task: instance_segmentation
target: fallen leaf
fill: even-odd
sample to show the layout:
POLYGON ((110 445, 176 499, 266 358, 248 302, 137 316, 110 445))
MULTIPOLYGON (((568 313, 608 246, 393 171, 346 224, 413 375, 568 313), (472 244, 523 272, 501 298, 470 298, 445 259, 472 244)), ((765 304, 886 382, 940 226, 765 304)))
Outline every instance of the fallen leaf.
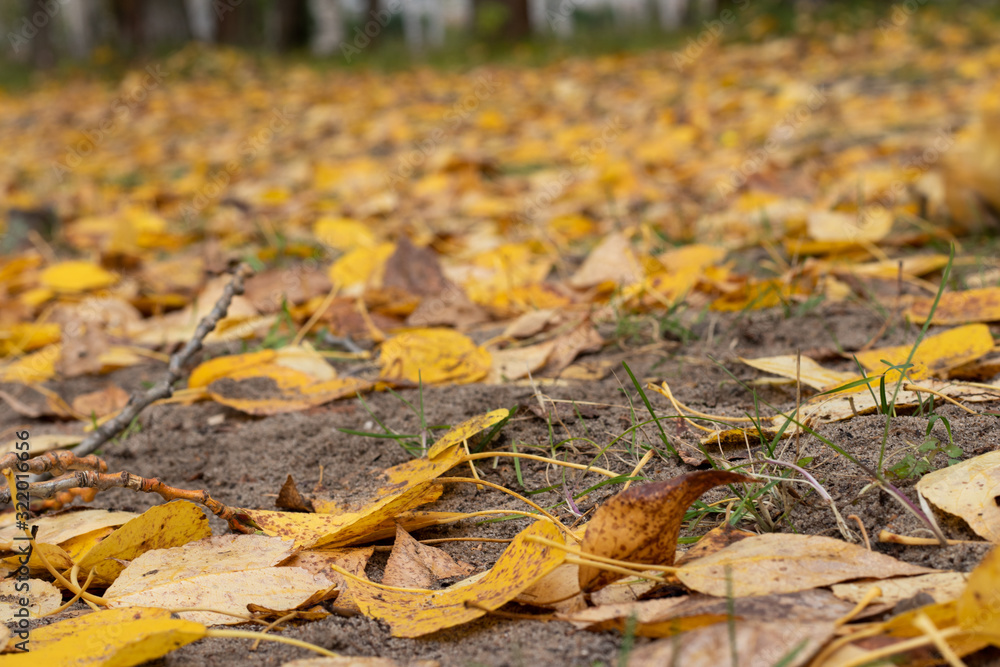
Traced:
POLYGON ((881 595, 871 600, 871 604, 893 605, 922 593, 929 594, 937 604, 957 599, 967 585, 968 574, 956 572, 937 572, 917 576, 839 584, 833 585, 830 590, 838 598, 856 604, 861 601, 873 586, 877 586, 881 591, 881 595))
MULTIPOLYGON (((1000 321, 1000 288, 990 287, 956 292, 947 292, 942 294, 936 308, 933 313, 932 324, 943 325, 959 325, 971 322, 991 322, 1000 321)), ((919 324, 926 322, 931 313, 934 298, 919 298, 914 301, 906 312, 910 319, 919 324)))
POLYGON ((502 408, 469 419, 455 426, 444 434, 428 449, 427 458, 435 459, 465 441, 469 441, 471 446, 477 445, 475 437, 487 429, 490 429, 510 418, 512 411, 502 408))
POLYGON ((298 411, 321 405, 371 389, 375 384, 368 380, 352 377, 340 378, 298 386, 289 386, 283 387, 270 377, 252 377, 239 380, 226 378, 213 382, 206 393, 213 401, 252 415, 271 415, 298 411))
POLYGON ((731 600, 698 594, 678 597, 652 599, 595 607, 571 614, 559 616, 578 627, 597 632, 612 630, 623 631, 631 617, 637 622, 633 629, 637 636, 654 637, 667 637, 699 627, 727 621, 731 618, 781 623, 791 618, 799 622, 835 621, 851 611, 853 604, 839 600, 826 590, 807 590, 801 592, 742 598, 731 600))
POLYGON ((16 666, 58 665, 66 667, 81 667, 109 665, 132 666, 152 661, 180 647, 203 638, 207 632, 205 626, 189 621, 172 618, 168 609, 134 607, 126 609, 106 609, 34 628, 30 636, 30 652, 3 656, 4 665, 16 666))
POLYGON ((871 242, 881 240, 892 230, 893 216, 889 210, 882 208, 877 211, 871 211, 862 219, 858 213, 848 213, 837 211, 811 211, 807 219, 807 230, 810 237, 817 241, 847 241, 852 243, 871 242))
POLYGON ((526 377, 542 368, 547 362, 556 344, 555 340, 524 347, 514 347, 491 351, 493 363, 485 382, 492 384, 497 384, 526 377))
POLYGON ((800 378, 802 384, 821 390, 859 378, 857 373, 835 371, 823 367, 807 356, 801 355, 798 374, 796 370, 797 360, 796 354, 754 359, 739 358, 743 363, 759 370, 793 380, 800 378))
POLYGON ((589 320, 584 320, 571 330, 554 339, 554 347, 551 352, 547 363, 542 370, 543 375, 557 376, 581 354, 599 351, 605 342, 589 320))
POLYGON ((723 622, 685 632, 678 639, 670 638, 660 640, 636 649, 629 657, 627 664, 631 667, 674 665, 721 665, 730 663, 734 654, 739 656, 740 664, 757 665, 769 665, 780 664, 784 667, 795 667, 806 664, 820 648, 833 637, 836 627, 832 621, 808 622, 784 621, 779 624, 767 621, 739 620, 731 624, 723 622))
POLYGON ((49 582, 41 579, 33 579, 23 580, 19 578, 0 581, 0 622, 10 624, 17 624, 21 618, 37 619, 50 614, 60 607, 63 603, 61 591, 49 582))
POLYGON ((822 536, 769 533, 743 539, 715 553, 693 561, 683 567, 675 574, 686 587, 709 595, 743 597, 795 592, 860 578, 883 578, 930 573, 930 569, 909 564, 879 553, 868 551, 864 547, 822 536))
MULTIPOLYGON (((60 545, 73 538, 106 527, 119 527, 140 516, 139 514, 121 511, 89 509, 80 511, 70 511, 39 517, 31 521, 32 527, 37 527, 36 542, 60 545)), ((16 537, 24 535, 14 524, 0 528, 0 541, 9 543, 16 537)))
POLYGON ((447 383, 470 383, 483 379, 487 374, 492 363, 490 353, 464 335, 448 329, 419 329, 397 335, 383 343, 380 349, 379 364, 381 368, 380 379, 390 383, 416 386, 421 382, 428 385, 447 383))
POLYGON ((111 286, 117 282, 118 278, 95 264, 83 261, 67 261, 50 266, 43 271, 39 277, 40 283, 44 286, 57 292, 70 293, 79 293, 111 286))
POLYGON ((435 478, 462 462, 465 452, 460 448, 452 448, 444 451, 434 459, 414 459, 388 469, 379 475, 373 493, 365 500, 356 502, 336 515, 277 512, 251 509, 241 509, 265 534, 294 539, 297 548, 328 545, 332 547, 349 545, 379 529, 384 522, 392 519, 422 495, 435 478))
MULTIPOLYGON (((100 418, 116 413, 124 407, 129 401, 129 394, 115 385, 111 385, 104 389, 81 395, 74 399, 72 403, 73 409, 84 415, 100 418)), ((32 448, 34 452, 34 442, 32 448)))
POLYGON ((569 285, 576 289, 583 289, 605 285, 628 285, 642 280, 643 276, 642 268, 631 249, 631 245, 627 237, 619 232, 614 232, 604 237, 569 280, 569 285))
POLYGON ((674 565, 679 566, 708 555, 715 553, 725 547, 747 538, 756 534, 738 529, 726 521, 704 534, 696 543, 676 558, 674 565))
POLYGON ((206 516, 200 507, 188 501, 178 500, 151 508, 139 516, 128 521, 82 556, 78 563, 84 578, 93 569, 95 582, 111 584, 129 562, 147 551, 178 546, 212 535, 206 516))
POLYGON ((276 508, 304 512, 314 512, 315 510, 311 501, 303 496, 299 491, 291 474, 289 474, 281 488, 275 502, 276 508))
POLYGON ((1000 543, 1000 507, 997 500, 1000 495, 1000 452, 994 451, 949 466, 943 467, 926 474, 918 481, 916 488, 926 499, 944 511, 964 519, 976 534, 993 543, 1000 543))
POLYGON ((438 588, 438 580, 469 575, 474 569, 472 565, 455 561, 450 555, 438 548, 421 544, 411 537, 398 523, 395 542, 384 570, 382 584, 406 588, 438 588))
POLYGON ((563 562, 565 551, 528 541, 527 537, 534 536, 562 543, 562 533, 549 521, 538 521, 519 533, 490 570, 465 583, 461 582, 445 590, 431 592, 390 590, 352 580, 348 582, 348 587, 364 615, 388 622, 394 637, 417 637, 474 620, 512 600, 563 562))
MULTIPOLYGON (((973 324, 955 328, 946 332, 925 338, 916 349, 911 361, 915 366, 907 372, 908 377, 914 380, 929 376, 944 377, 952 369, 974 360, 990 352, 994 348, 993 338, 986 324, 973 324)), ((884 362, 894 365, 899 365, 906 362, 911 353, 912 344, 893 347, 876 349, 855 353, 856 358, 867 370, 877 373, 885 372, 888 368, 884 362)))
MULTIPOLYGON (((148 551, 131 561, 105 593, 111 607, 145 606, 152 604, 169 608, 204 607, 245 615, 247 604, 251 602, 273 608, 294 608, 314 593, 328 588, 332 583, 328 578, 296 567, 280 568, 274 566, 290 557, 293 550, 292 541, 259 535, 221 535, 190 542, 182 546, 148 551)), ((181 613, 181 617, 208 625, 240 623, 237 617, 198 611, 181 613)))
POLYGON ((515 601, 524 604, 550 608, 562 613, 570 613, 586 608, 587 604, 583 594, 579 587, 579 566, 574 563, 564 563, 547 574, 533 585, 522 592, 515 601))
MULTIPOLYGON (((688 506, 709 489, 722 484, 753 481, 747 477, 723 471, 697 471, 664 481, 637 485, 613 497, 600 506, 588 525, 580 550, 587 554, 654 565, 673 565, 681 523, 688 506)), ((593 591, 621 578, 625 575, 582 564, 579 571, 580 588, 584 591, 593 591)))
POLYGON ((321 574, 329 578, 337 587, 341 591, 336 600, 336 606, 341 609, 358 609, 346 587, 347 579, 339 572, 335 571, 330 567, 334 565, 360 578, 366 578, 365 570, 369 560, 374 552, 374 547, 339 548, 323 548, 299 551, 281 564, 287 567, 296 567, 304 569, 315 574, 321 574))

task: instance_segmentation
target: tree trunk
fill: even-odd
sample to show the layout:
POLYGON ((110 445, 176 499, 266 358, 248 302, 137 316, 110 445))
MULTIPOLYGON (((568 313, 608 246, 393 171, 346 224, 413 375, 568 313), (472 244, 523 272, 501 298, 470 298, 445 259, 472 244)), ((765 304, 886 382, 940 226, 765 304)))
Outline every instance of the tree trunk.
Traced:
POLYGON ((37 31, 30 40, 30 59, 33 66, 37 68, 48 68, 54 66, 56 60, 52 42, 52 27, 53 17, 46 10, 46 6, 43 0, 28 0, 25 4, 26 12, 25 16, 30 25, 37 31))
POLYGON ((484 38, 491 41, 516 42, 527 38, 530 34, 531 23, 529 5, 529 0, 474 0, 475 20, 477 29, 484 38))

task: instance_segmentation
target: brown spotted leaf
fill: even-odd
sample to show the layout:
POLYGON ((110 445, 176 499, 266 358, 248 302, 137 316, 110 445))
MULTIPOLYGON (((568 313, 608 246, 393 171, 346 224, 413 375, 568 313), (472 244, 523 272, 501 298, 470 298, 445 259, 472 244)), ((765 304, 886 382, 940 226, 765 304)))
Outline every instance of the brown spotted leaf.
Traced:
MULTIPOLYGON (((733 473, 713 470, 692 472, 669 480, 635 486, 613 497, 598 509, 588 526, 581 548, 584 552, 600 556, 646 564, 673 565, 681 522, 688 506, 709 489, 722 484, 753 481, 747 477, 733 473)), ((584 591, 594 591, 625 576, 590 566, 581 566, 579 574, 580 588, 584 591)))
POLYGON ((395 543, 385 568, 382 583, 388 585, 407 588, 437 588, 439 580, 454 577, 463 577, 468 575, 475 569, 471 565, 456 561, 441 549, 419 543, 398 524, 395 543))

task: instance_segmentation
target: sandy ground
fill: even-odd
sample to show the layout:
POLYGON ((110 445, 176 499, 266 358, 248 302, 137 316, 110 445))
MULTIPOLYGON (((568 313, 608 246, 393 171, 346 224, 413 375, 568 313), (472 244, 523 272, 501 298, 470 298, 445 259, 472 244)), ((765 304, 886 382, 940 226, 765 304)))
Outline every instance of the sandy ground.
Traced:
MULTIPOLYGON (((588 438, 558 445, 562 457, 587 463, 616 436, 647 415, 620 363, 625 360, 640 380, 668 381, 680 401, 700 411, 736 416, 754 412, 752 395, 735 380, 751 381, 763 375, 739 362, 738 358, 802 352, 817 355, 826 366, 849 371, 851 362, 830 354, 834 349, 857 350, 882 328, 878 314, 858 305, 829 305, 793 318, 776 309, 733 316, 711 315, 689 323, 698 340, 681 345, 676 341, 637 336, 623 346, 613 344, 587 361, 614 361, 613 371, 604 380, 540 387, 546 398, 568 400, 549 423, 527 408, 539 403, 530 385, 475 385, 425 388, 425 413, 428 424, 452 424, 497 408, 521 407, 491 448, 499 450, 542 448, 543 453, 569 437, 588 438)), ((378 430, 356 398, 298 413, 256 419, 217 404, 155 406, 143 414, 141 431, 102 451, 112 471, 125 470, 184 488, 204 488, 218 501, 235 506, 272 509, 275 495, 289 473, 304 492, 316 486, 322 465, 325 491, 334 495, 349 495, 371 483, 373 473, 410 458, 394 441, 343 434, 337 428, 378 430)), ((284 633, 348 655, 379 656, 407 661, 432 658, 444 665, 617 665, 622 647, 618 633, 588 633, 564 623, 487 618, 418 640, 391 638, 385 624, 362 617, 335 616, 286 629, 284 633)), ((816 457, 811 466, 844 515, 858 515, 873 540, 873 548, 909 562, 932 567, 968 571, 986 554, 986 544, 944 547, 902 547, 874 542, 881 529, 912 535, 919 527, 888 495, 868 486, 864 473, 812 437, 801 438, 802 454, 816 457)), ((271 643, 251 653, 248 641, 211 639, 185 646, 150 665, 279 665, 288 660, 310 656, 304 650, 271 643)), ((532 496, 542 506, 561 501, 563 474, 541 464, 521 463, 525 489, 520 489, 510 458, 478 466, 484 479, 521 491, 559 485, 557 490, 532 496)), ((826 426, 821 433, 865 461, 874 465, 885 421, 874 414, 826 426)), ((971 416, 951 406, 937 410, 951 421, 955 442, 968 458, 997 448, 1000 434, 993 416, 971 416)), ((778 522, 778 530, 837 536, 831 512, 805 486, 796 485, 799 497, 778 522)), ((113 382, 130 392, 157 378, 163 368, 152 363, 99 378, 80 378, 49 386, 67 399, 113 382)), ((431 509, 468 511, 491 508, 519 508, 515 498, 466 484, 452 485, 431 509)), ((526 525, 526 519, 477 524, 471 521, 417 532, 418 539, 456 536, 511 537, 526 525)), ((391 428, 410 433, 419 428, 417 418, 391 394, 366 396, 369 408, 391 428)), ((888 441, 889 463, 911 443, 922 441, 927 418, 901 416, 893 420, 888 441)), ((441 545, 448 553, 479 568, 489 568, 505 545, 496 543, 455 542, 441 545)), ((141 512, 161 499, 115 489, 99 496, 92 506, 141 512)), ((605 452, 600 465, 627 473, 641 456, 629 438, 605 452)), ((795 386, 757 386, 758 397, 784 410, 795 406, 795 386)), ((643 473, 652 479, 664 479, 696 469, 673 459, 655 458, 643 473)), ((27 424, 34 435, 60 428, 51 422, 27 420, 4 411, 0 429, 27 424)), ((904 326, 889 329, 879 345, 913 342, 917 330, 904 326)), ((950 538, 976 539, 960 520, 938 517, 950 538)), ((618 487, 605 486, 577 501, 584 512, 612 494, 618 487)), ((667 432, 677 442, 694 442, 697 434, 677 421, 667 432)), ((388 553, 379 550, 368 567, 368 576, 378 581, 388 553)), ((565 482, 577 492, 601 480, 568 475, 565 482)), ((674 414, 665 398, 648 393, 660 416, 674 414)), ((995 664, 992 653, 974 657, 969 664, 995 664)), ((655 430, 639 431, 638 444, 655 440, 655 430)), ((997 411, 996 404, 976 404, 978 411, 997 411)), ((571 523, 574 519, 562 505, 559 516, 571 523)), ((912 497, 912 480, 898 483, 912 497)), ((416 390, 401 392, 410 401, 418 400, 416 390)), ((705 495, 707 501, 723 498, 718 490, 705 495)), ((212 517, 216 533, 226 528, 212 517)), ((469 475, 467 467, 451 474, 469 475)), ((697 534, 712 526, 704 521, 697 534)))

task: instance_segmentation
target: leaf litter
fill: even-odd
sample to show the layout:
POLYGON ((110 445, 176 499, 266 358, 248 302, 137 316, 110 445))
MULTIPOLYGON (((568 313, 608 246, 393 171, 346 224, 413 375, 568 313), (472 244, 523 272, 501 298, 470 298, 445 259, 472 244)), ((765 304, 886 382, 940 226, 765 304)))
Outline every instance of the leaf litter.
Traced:
MULTIPOLYGON (((722 44, 694 64, 698 85, 681 85, 660 53, 558 64, 542 70, 511 66, 497 70, 501 87, 414 178, 395 178, 396 154, 428 128, 398 123, 395 108, 414 117, 413 74, 325 75, 364 92, 334 113, 350 129, 335 150, 323 151, 331 128, 312 92, 303 93, 299 120, 217 201, 195 211, 195 225, 184 203, 200 194, 204 170, 177 170, 149 147, 158 137, 128 129, 57 189, 43 179, 11 179, 7 192, 19 207, 54 206, 62 229, 58 237, 27 245, 0 262, 0 396, 15 469, 19 441, 57 478, 37 482, 30 523, 39 526, 30 567, 40 612, 72 601, 72 610, 32 621, 32 650, 58 664, 136 664, 166 656, 204 663, 213 646, 244 646, 226 658, 248 662, 245 638, 206 626, 252 618, 270 632, 347 654, 494 664, 531 650, 545 663, 713 664, 738 658, 763 664, 861 664, 886 657, 955 662, 996 642, 996 423, 989 361, 998 319, 991 286, 953 291, 994 268, 972 245, 941 255, 945 220, 966 233, 983 221, 996 177, 975 146, 996 147, 998 138, 985 55, 968 25, 949 25, 947 42, 921 46, 943 56, 920 60, 916 43, 929 18, 903 30, 846 37, 862 53, 842 58, 866 70, 873 86, 836 62, 830 80, 812 85, 795 38, 763 44, 722 44), (580 139, 619 109, 627 118, 612 117, 613 140, 588 155, 552 207, 533 218, 544 177, 578 164, 580 139), (935 96, 878 69, 876 53, 898 53, 935 78, 935 96), (738 75, 747 59, 791 74, 774 78, 766 95, 738 75), (774 134, 779 146, 750 174, 732 171, 742 155, 774 134), (922 165, 917 178, 898 165, 944 137, 941 161, 922 165), (187 386, 152 395, 172 352, 187 386), (271 509, 267 502, 293 474, 301 501, 271 509), (228 259, 248 259, 261 271, 237 290, 228 259), (531 109, 555 90, 552 123, 536 125, 531 109), (82 443, 80 456, 42 459, 43 446, 82 443), (608 98, 595 107, 580 106, 585 85, 602 83, 608 98), (939 119, 960 114, 968 124, 954 136, 937 128, 939 119), (101 489, 94 504, 131 513, 67 509, 101 489), (800 125, 777 125, 774 109, 802 111, 800 125), (113 180, 119 170, 139 171, 146 181, 135 187, 113 180), (135 419, 126 417, 144 393, 153 405, 135 419), (938 531, 951 540, 945 547, 918 540, 938 531), (596 630, 577 634, 552 613, 596 630)), ((88 83, 60 99, 44 87, 10 103, 10 120, 35 115, 10 159, 30 173, 69 127, 49 108, 73 113, 108 101, 107 92, 88 83)), ((230 94, 198 74, 158 93, 146 113, 173 128, 183 113, 210 113, 238 128, 253 128, 259 111, 235 116, 230 94), (180 103, 197 88, 204 106, 180 103)), ((199 53, 288 97, 295 90, 317 91, 323 74, 293 67, 286 81, 258 70, 236 53, 199 53)), ((10 516, 0 528, 8 571, 17 572, 17 543, 28 538, 10 516)), ((214 144, 205 134, 161 130, 175 137, 181 154, 214 144)), ((467 84, 461 73, 425 72, 443 90, 467 84)), ((268 647, 259 654, 290 662, 307 647, 268 647)), ((173 54, 172 67, 193 63, 191 52, 173 54)))

